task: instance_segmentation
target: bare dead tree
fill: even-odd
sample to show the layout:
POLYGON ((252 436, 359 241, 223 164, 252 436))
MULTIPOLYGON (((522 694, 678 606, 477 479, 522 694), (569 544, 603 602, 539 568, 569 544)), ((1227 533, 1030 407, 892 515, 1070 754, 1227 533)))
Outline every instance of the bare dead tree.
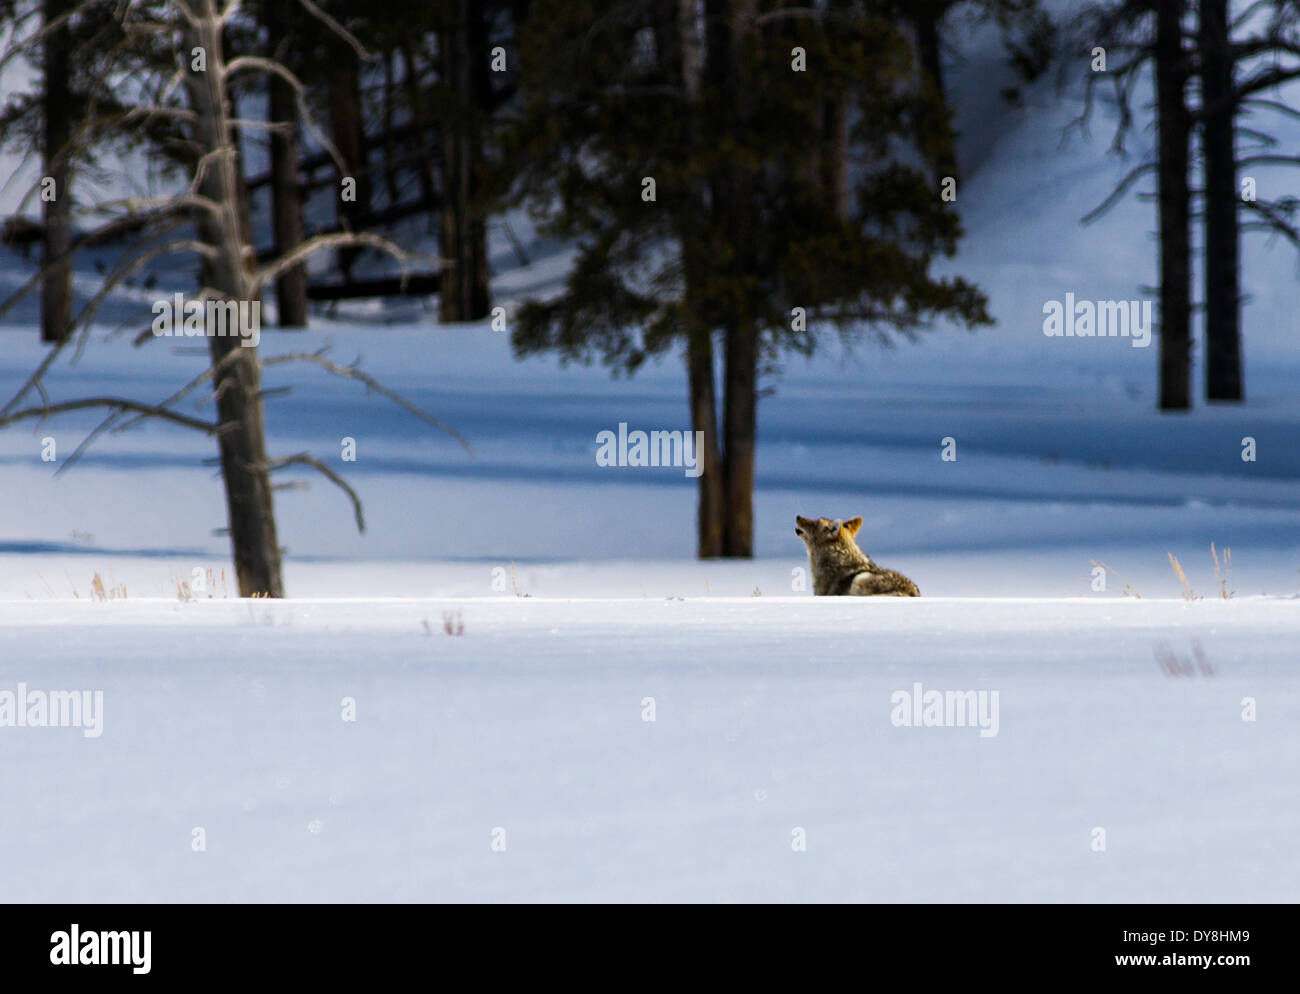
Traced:
POLYGON ((1119 117, 1112 148, 1120 153, 1136 122, 1131 98, 1143 70, 1150 64, 1156 83, 1155 120, 1159 137, 1155 158, 1136 164, 1098 207, 1084 217, 1085 224, 1110 210, 1151 174, 1157 176, 1161 255, 1161 410, 1182 410, 1191 406, 1191 223, 1204 219, 1204 322, 1206 399, 1222 403, 1244 400, 1241 343, 1240 235, 1264 230, 1300 248, 1300 198, 1288 193, 1273 197, 1245 194, 1237 187, 1241 171, 1257 166, 1300 165, 1300 157, 1278 152, 1278 141, 1262 127, 1249 125, 1246 118, 1261 113, 1300 114, 1268 93, 1300 77, 1300 4, 1295 0, 1260 0, 1243 8, 1233 20, 1225 0, 1115 0, 1088 6, 1080 25, 1087 36, 1121 59, 1106 72, 1089 74, 1084 113, 1073 123, 1086 129, 1097 87, 1103 79, 1111 84, 1119 117), (1203 188, 1191 186, 1191 136, 1199 126, 1203 188), (1195 81, 1197 101, 1189 100, 1188 84, 1195 81), (1191 12, 1197 15, 1195 32, 1189 24, 1191 12), (1254 215, 1243 224, 1240 214, 1254 215))
POLYGON ((1239 403, 1245 399, 1241 338, 1241 232, 1263 228, 1290 240, 1295 234, 1293 218, 1298 202, 1293 195, 1274 197, 1243 196, 1238 186, 1239 171, 1255 165, 1298 164, 1300 157, 1276 155, 1277 140, 1261 127, 1247 124, 1248 116, 1277 113, 1295 117, 1295 111, 1266 93, 1300 77, 1300 5, 1293 0, 1271 0, 1231 21, 1228 0, 1199 0, 1200 21, 1202 150, 1204 159, 1206 396, 1208 401, 1239 403), (1249 36, 1236 37, 1252 13, 1267 14, 1249 36), (1243 225, 1241 213, 1253 214, 1259 221, 1243 225))
MULTIPOLYGON (((224 30, 240 13, 240 0, 160 0, 154 4, 117 5, 108 0, 84 0, 68 14, 107 2, 118 13, 121 36, 129 43, 162 45, 170 51, 170 72, 160 79, 156 62, 136 58, 118 88, 142 96, 141 102, 112 116, 112 124, 126 130, 166 122, 174 139, 189 146, 193 163, 188 187, 172 195, 116 198, 89 205, 81 211, 101 220, 86 238, 130 227, 136 231, 136 243, 106 275, 99 290, 71 323, 76 334, 55 344, 40 365, 0 410, 0 426, 92 408, 108 411, 103 421, 89 434, 63 468, 79 457, 97 437, 154 419, 186 427, 216 437, 226 499, 232 555, 241 596, 284 596, 274 511, 272 473, 292 466, 313 469, 341 488, 353 503, 358 527, 365 529, 359 497, 344 479, 306 452, 275 458, 267 454, 262 368, 270 363, 305 362, 338 376, 359 380, 468 447, 464 439, 432 416, 353 367, 338 366, 319 353, 298 353, 263 361, 249 339, 233 334, 208 336, 209 367, 201 376, 157 404, 118 397, 94 397, 52 402, 44 382, 57 356, 73 341, 83 348, 101 304, 133 274, 165 255, 188 252, 200 258, 201 288, 197 298, 203 302, 248 303, 257 300, 264 286, 297 269, 317 251, 365 245, 391 255, 406 274, 412 255, 386 239, 369 233, 323 235, 302 241, 280 257, 257 266, 255 249, 240 216, 238 130, 274 129, 277 124, 237 119, 231 112, 230 82, 241 73, 259 73, 285 83, 297 100, 299 121, 337 158, 337 154, 313 124, 299 80, 280 61, 260 55, 225 56, 224 30), (201 387, 208 390, 216 408, 216 420, 206 421, 177 412, 175 404, 201 387), (40 404, 22 405, 35 393, 40 404), (194 237, 175 235, 188 226, 194 237)), ((52 259, 0 307, 0 316, 47 277, 61 259, 52 259)), ((308 0, 299 0, 303 8, 352 46, 356 40, 308 0)), ((53 26, 49 24, 17 44, 19 48, 39 45, 53 26)), ((73 154, 91 131, 78 127, 63 154, 73 154)), ((145 331, 135 339, 138 346, 154 336, 145 331)), ((0 55, 0 67, 16 53, 12 51, 0 55)))
POLYGON ((1157 135, 1155 157, 1131 168, 1105 200, 1082 219, 1086 225, 1117 205, 1141 180, 1154 173, 1158 186, 1160 354, 1158 407, 1162 411, 1183 411, 1191 408, 1191 315, 1192 311, 1190 145, 1194 118, 1187 101, 1187 84, 1193 72, 1192 55, 1186 48, 1184 22, 1191 0, 1121 0, 1113 4, 1102 4, 1087 13, 1083 30, 1103 45, 1109 58, 1121 60, 1103 73, 1090 73, 1085 89, 1085 110, 1071 125, 1087 131, 1097 87, 1104 78, 1112 85, 1118 117, 1111 151, 1124 154, 1126 138, 1135 126, 1131 95, 1147 65, 1152 68, 1156 92, 1154 113, 1157 135))

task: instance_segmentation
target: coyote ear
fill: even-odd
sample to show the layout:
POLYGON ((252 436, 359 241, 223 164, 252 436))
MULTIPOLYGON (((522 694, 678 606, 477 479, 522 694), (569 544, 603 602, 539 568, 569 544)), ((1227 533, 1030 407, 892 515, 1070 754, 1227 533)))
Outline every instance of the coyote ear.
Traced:
POLYGON ((850 537, 856 536, 862 525, 862 518, 858 516, 846 521, 845 520, 843 527, 849 533, 850 537))

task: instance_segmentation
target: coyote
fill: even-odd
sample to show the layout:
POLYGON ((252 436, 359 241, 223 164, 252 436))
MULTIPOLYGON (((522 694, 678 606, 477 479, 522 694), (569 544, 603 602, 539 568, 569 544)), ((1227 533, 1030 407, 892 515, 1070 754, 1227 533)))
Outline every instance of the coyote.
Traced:
POLYGON ((814 586, 814 595, 866 595, 919 596, 919 590, 911 580, 897 572, 879 567, 860 550, 854 539, 862 524, 862 517, 857 517, 844 521, 821 518, 814 520, 797 515, 795 532, 807 545, 814 586))

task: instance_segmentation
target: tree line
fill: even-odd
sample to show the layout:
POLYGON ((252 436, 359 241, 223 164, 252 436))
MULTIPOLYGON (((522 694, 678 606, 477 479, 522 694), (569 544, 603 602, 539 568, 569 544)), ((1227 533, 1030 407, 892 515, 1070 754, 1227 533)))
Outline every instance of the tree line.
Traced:
MULTIPOLYGON (((39 71, 30 90, 8 94, 0 119, 0 140, 40 155, 40 179, 23 200, 41 206, 39 225, 9 220, 6 235, 40 242, 42 266, 20 294, 38 292, 48 357, 0 412, 0 424, 59 413, 42 386, 54 356, 88 330, 107 295, 166 254, 192 255, 202 296, 241 301, 274 292, 281 326, 307 325, 310 300, 411 289, 437 293, 442 322, 477 321, 492 311, 486 231, 512 208, 528 207, 544 230, 576 245, 576 259, 559 292, 524 302, 510 320, 516 354, 549 352, 631 373, 651 357, 680 354, 692 427, 703 434, 706 471, 698 480, 698 555, 751 556, 759 383, 790 354, 812 353, 831 335, 852 341, 913 337, 940 320, 971 327, 992 323, 983 292, 961 276, 935 276, 933 263, 958 251, 960 171, 944 64, 955 31, 981 21, 996 23, 1020 79, 1033 80, 1055 62, 1093 91, 1111 83, 1120 112, 1115 147, 1150 115, 1158 134, 1156 157, 1135 167, 1099 212, 1154 175, 1159 219, 1160 409, 1191 406, 1192 222, 1204 220, 1206 398, 1242 400, 1240 250, 1242 233, 1264 226, 1298 244, 1294 197, 1243 197, 1242 169, 1297 161, 1245 117, 1265 112, 1298 115, 1275 98, 1277 87, 1300 74, 1295 0, 1255 2, 1233 20, 1226 0, 1113 0, 1057 22, 1034 0, 232 0, 0 0, 0 68, 23 62, 39 71), (107 156, 141 154, 176 181, 174 195, 105 198, 84 182, 107 156), (75 311, 71 265, 78 251, 115 239, 125 250, 87 305, 75 311), (395 241, 397 225, 423 222, 437 237, 438 259, 422 259, 395 241), (356 262, 365 252, 387 255, 401 272, 390 280, 358 280, 356 262), (1133 107, 1134 83, 1147 71, 1155 83, 1155 108, 1133 107), (305 264, 318 251, 334 255, 333 277, 312 282, 305 264), (255 142, 265 149, 268 169, 254 175, 246 165, 255 142), (330 222, 310 227, 312 197, 329 207, 330 222), (258 245, 254 218, 268 220, 273 243, 258 245), (1113 62, 1101 73, 1088 60, 1097 45, 1113 62), (1199 133, 1201 189, 1193 188, 1199 133)), ((218 439, 241 593, 281 594, 270 474, 291 465, 318 470, 360 502, 342 478, 306 452, 274 459, 266 451, 258 350, 212 339, 210 370, 177 393, 212 390, 217 419, 197 426, 218 439)), ((174 395, 157 404, 101 397, 106 422, 84 442, 152 417, 179 423, 174 395)), ((320 355, 293 355, 334 375, 365 376, 320 355)), ((388 391, 390 397, 433 425, 441 422, 388 391)))
POLYGON ((1299 198, 1285 189, 1273 196, 1254 167, 1300 165, 1300 157, 1281 147, 1270 129, 1280 117, 1300 118, 1300 111, 1281 100, 1280 87, 1300 77, 1300 4, 1295 0, 1266 0, 1232 7, 1227 0, 1122 0, 1088 8, 1077 23, 1080 33, 1100 40, 1119 61, 1089 78, 1087 119, 1095 87, 1110 86, 1120 112, 1113 147, 1121 152, 1132 129, 1153 122, 1157 136, 1155 155, 1133 167, 1087 221, 1111 209, 1145 178, 1155 176, 1158 219, 1160 341, 1158 406, 1162 411, 1184 411, 1193 407, 1194 226, 1201 224, 1202 301, 1204 394, 1208 402, 1241 403, 1245 398, 1242 346, 1241 244, 1244 233, 1263 230, 1300 248, 1299 198), (1135 108, 1131 96, 1143 71, 1154 79, 1154 108, 1135 108))

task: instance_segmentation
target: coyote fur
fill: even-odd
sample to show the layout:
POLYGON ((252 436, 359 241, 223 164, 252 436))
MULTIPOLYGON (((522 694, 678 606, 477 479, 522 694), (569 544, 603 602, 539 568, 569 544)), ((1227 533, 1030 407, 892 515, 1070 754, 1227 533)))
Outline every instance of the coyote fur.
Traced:
POLYGON ((807 545, 815 595, 848 596, 919 596, 919 589, 910 579, 895 571, 881 568, 860 550, 854 539, 862 524, 862 517, 855 517, 847 521, 820 518, 815 520, 797 516, 795 532, 807 545))

